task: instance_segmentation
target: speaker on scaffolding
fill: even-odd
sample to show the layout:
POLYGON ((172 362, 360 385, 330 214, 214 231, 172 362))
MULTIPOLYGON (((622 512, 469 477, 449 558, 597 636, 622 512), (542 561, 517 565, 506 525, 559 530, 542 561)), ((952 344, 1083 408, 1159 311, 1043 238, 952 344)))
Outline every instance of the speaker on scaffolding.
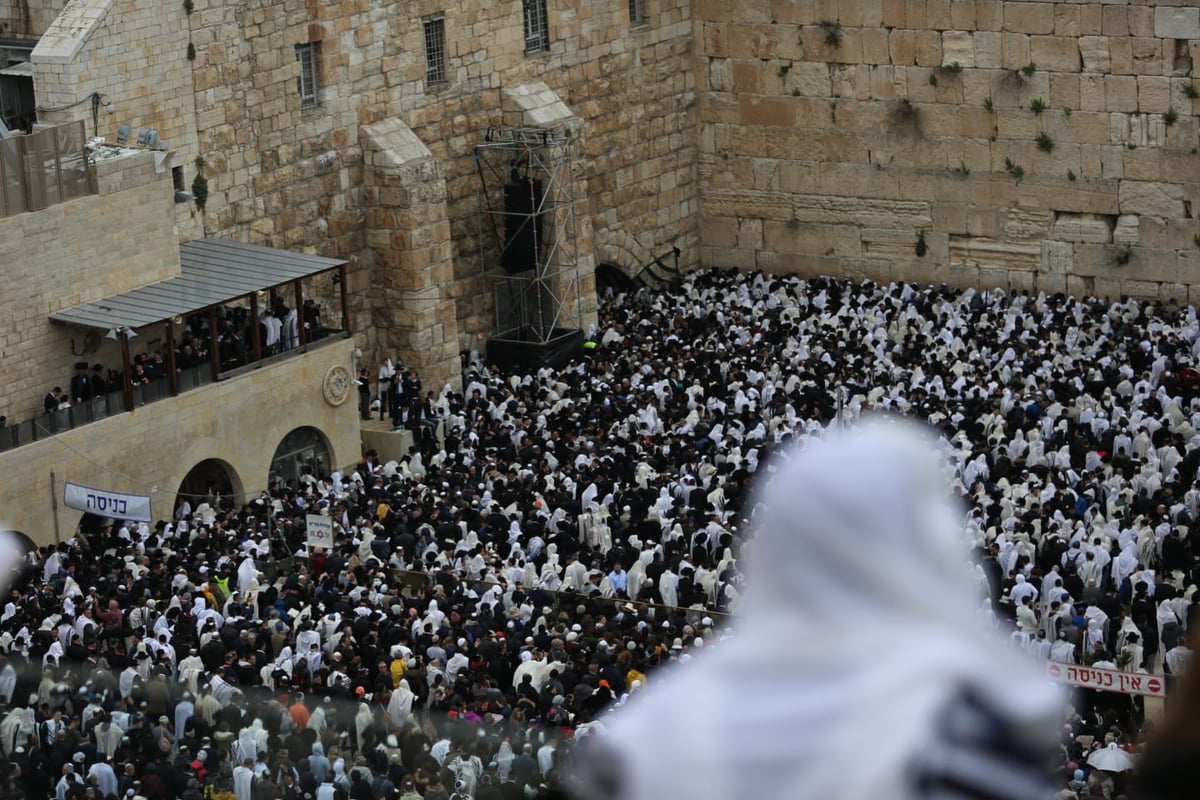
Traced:
POLYGON ((543 227, 537 210, 541 208, 543 196, 543 184, 537 178, 509 182, 504 188, 505 241, 500 263, 507 274, 517 274, 536 268, 540 262, 543 234, 543 227))

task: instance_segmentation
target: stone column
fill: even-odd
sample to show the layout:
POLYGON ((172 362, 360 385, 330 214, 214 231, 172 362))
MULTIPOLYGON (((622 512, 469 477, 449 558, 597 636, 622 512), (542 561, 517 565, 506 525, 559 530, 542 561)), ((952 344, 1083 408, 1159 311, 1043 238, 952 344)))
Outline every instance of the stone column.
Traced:
POLYGON ((402 121, 390 119, 362 127, 359 134, 364 156, 364 185, 367 214, 367 258, 370 277, 370 307, 380 349, 373 360, 391 357, 418 371, 426 388, 437 391, 446 383, 462 388, 455 303, 441 291, 453 281, 452 250, 443 165, 402 121))

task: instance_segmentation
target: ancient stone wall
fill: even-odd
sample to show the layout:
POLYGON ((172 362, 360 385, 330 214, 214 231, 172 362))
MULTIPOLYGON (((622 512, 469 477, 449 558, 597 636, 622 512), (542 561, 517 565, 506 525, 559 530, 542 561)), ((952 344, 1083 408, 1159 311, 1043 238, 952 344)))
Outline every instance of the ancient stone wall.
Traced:
POLYGON ((174 208, 169 170, 156 171, 153 154, 146 152, 101 162, 96 167, 100 194, 80 198, 41 210, 0 219, 0 241, 10 246, 0 265, 6 300, 0 307, 0 361, 6 368, 5 390, 0 395, 0 414, 17 423, 41 413, 41 399, 55 384, 67 389, 75 360, 87 360, 120 369, 121 359, 117 344, 101 337, 99 351, 83 353, 84 330, 50 323, 50 313, 174 276, 180 273, 179 249, 173 230, 174 208))
POLYGON ((135 144, 140 128, 157 130, 160 142, 175 152, 175 165, 184 167, 189 185, 197 149, 187 15, 181 2, 162 3, 151 0, 72 0, 43 34, 32 54, 39 122, 47 125, 85 119, 89 137, 94 132, 114 143, 122 125, 130 126, 128 144, 135 144), (94 119, 90 94, 100 92, 103 103, 94 119), (113 112, 106 111, 111 101, 113 112))
POLYGON ((3 0, 0 4, 0 37, 37 37, 43 35, 66 4, 66 0, 3 0))
POLYGON ((1057 291, 1200 301, 1200 163, 1194 66, 1200 56, 1200 9, 1185 1, 1109 0, 1102 2, 1027 2, 1023 0, 825 0, 802 2, 695 0, 698 71, 702 260, 710 265, 1057 291))
MULTIPOLYGON (((190 31, 198 53, 194 66, 197 131, 211 191, 205 222, 207 234, 349 258, 356 330, 370 330, 378 302, 373 287, 383 282, 364 260, 369 212, 360 127, 394 119, 409 127, 442 165, 453 268, 440 296, 454 302, 458 347, 478 347, 493 326, 492 288, 479 252, 479 180, 472 151, 488 126, 502 124, 507 111, 502 89, 541 79, 584 124, 575 152, 576 174, 586 179, 587 196, 580 199, 594 235, 590 263, 609 259, 631 268, 676 245, 685 250, 687 266, 698 265, 691 5, 687 0, 650 0, 646 25, 630 26, 626 4, 548 3, 549 49, 526 55, 521 1, 448 3, 355 0, 341 3, 259 0, 197 0, 190 31), (445 20, 446 82, 427 84, 423 21, 439 15, 445 20), (297 90, 296 45, 319 42, 319 96, 313 108, 304 107, 297 90)), ((384 339, 360 337, 369 362, 386 355, 384 339)))

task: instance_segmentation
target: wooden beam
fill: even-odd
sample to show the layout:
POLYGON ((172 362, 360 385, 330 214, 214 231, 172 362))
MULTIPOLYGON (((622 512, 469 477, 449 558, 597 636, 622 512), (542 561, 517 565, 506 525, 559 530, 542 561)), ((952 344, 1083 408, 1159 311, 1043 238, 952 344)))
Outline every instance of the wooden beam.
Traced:
POLYGON ((293 282, 295 297, 295 307, 297 315, 297 322, 299 345, 304 346, 307 342, 307 334, 305 328, 305 320, 303 312, 303 294, 302 281, 298 279, 293 282))
POLYGON ((125 408, 128 413, 134 411, 134 401, 132 387, 132 369, 128 337, 124 330, 120 330, 119 336, 121 351, 123 371, 123 381, 124 385, 123 390, 125 408))
POLYGON ((339 281, 342 318, 342 325, 344 334, 349 335, 353 333, 349 310, 348 297, 347 274, 346 264, 341 264, 338 268, 339 281))
POLYGON ((251 322, 253 359, 256 363, 262 359, 262 339, 260 329, 260 314, 259 310, 257 292, 253 292, 249 295, 251 322))
POLYGON ((216 306, 210 306, 209 311, 210 345, 210 358, 212 369, 212 377, 213 381, 218 380, 220 371, 220 363, 219 340, 217 325, 217 321, 216 306))

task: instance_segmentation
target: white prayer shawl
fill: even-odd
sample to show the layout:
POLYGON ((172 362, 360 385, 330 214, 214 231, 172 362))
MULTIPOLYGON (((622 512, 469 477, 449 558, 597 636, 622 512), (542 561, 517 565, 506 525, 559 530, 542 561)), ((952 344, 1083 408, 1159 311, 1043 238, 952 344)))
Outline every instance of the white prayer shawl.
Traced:
POLYGON ((255 580, 259 571, 252 557, 246 557, 239 566, 237 571, 238 579, 238 590, 244 600, 250 590, 252 581, 255 580))
POLYGON ((1063 702, 1040 668, 981 622, 957 513, 945 496, 929 442, 895 426, 831 433, 829 442, 807 448, 782 467, 766 492, 752 559, 754 574, 737 635, 674 676, 639 693, 605 720, 604 741, 624 766, 622 799, 766 797, 883 799, 896 797, 948 703, 970 690, 989 706, 1044 734, 1045 745, 1052 748, 1063 702), (742 676, 742 691, 734 702, 720 691, 732 673, 742 676), (776 688, 782 680, 794 688, 783 701, 776 688), (872 742, 871 758, 861 759, 863 742, 872 742), (903 734, 879 738, 881 728, 903 734))
POLYGON ((253 785, 255 773, 253 769, 240 765, 234 768, 233 773, 234 791, 238 800, 252 800, 253 785))
POLYGON ((387 713, 392 726, 398 729, 406 725, 412 717, 412 709, 416 694, 410 690, 407 680, 401 679, 399 687, 392 692, 387 708, 387 713))
POLYGON ((670 570, 665 570, 661 576, 659 584, 659 591, 665 606, 674 607, 678 605, 677 589, 679 578, 677 574, 670 570))
MULTIPOLYGON (((355 742, 358 754, 364 752, 364 739, 366 731, 371 727, 374 718, 369 705, 365 703, 360 703, 358 711, 354 719, 355 733, 355 742)), ((407 685, 403 680, 402 684, 407 685)))

